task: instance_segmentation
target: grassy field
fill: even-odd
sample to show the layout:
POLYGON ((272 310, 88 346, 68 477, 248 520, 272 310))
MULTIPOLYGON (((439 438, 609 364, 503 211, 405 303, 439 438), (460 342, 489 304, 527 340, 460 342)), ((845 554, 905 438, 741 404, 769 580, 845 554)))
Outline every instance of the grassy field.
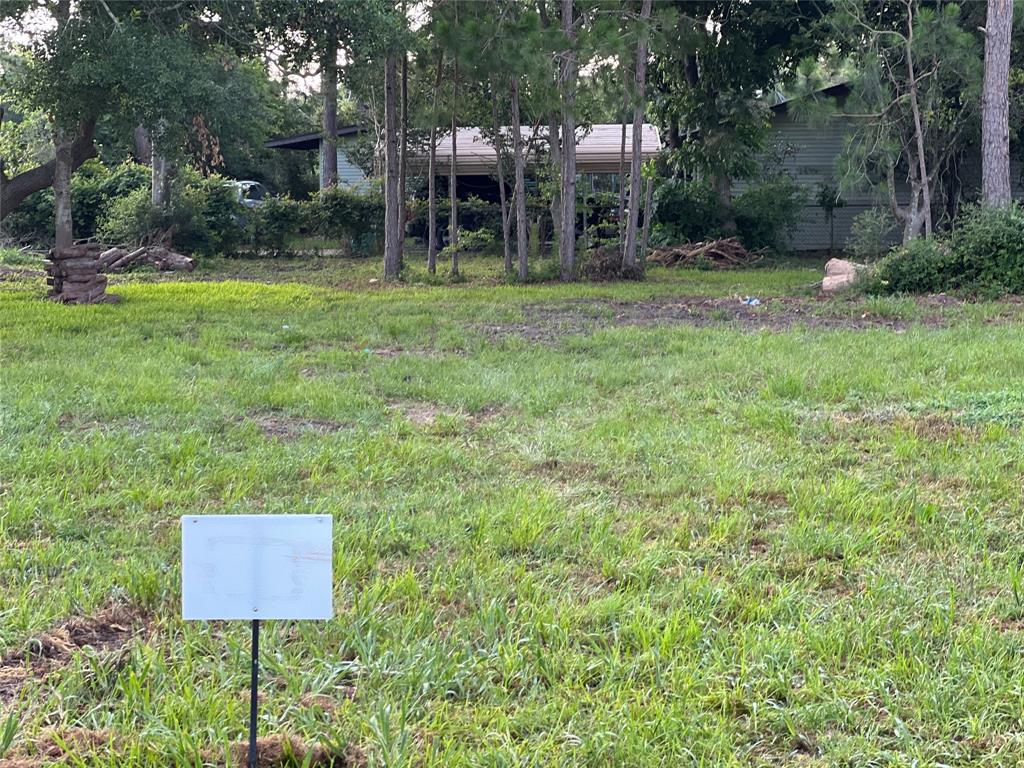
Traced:
POLYGON ((1022 304, 900 299, 815 301, 810 290, 820 271, 800 264, 738 273, 655 271, 644 284, 501 285, 494 261, 469 260, 467 284, 429 286, 418 269, 401 288, 372 282, 377 263, 326 260, 211 262, 189 277, 145 275, 117 280, 118 305, 69 307, 43 302, 41 280, 12 270, 0 286, 0 749, 10 741, 6 765, 145 766, 223 764, 245 732, 248 701, 248 626, 180 621, 179 516, 196 513, 328 513, 334 515, 335 620, 266 625, 260 730, 297 764, 400 766, 1018 766, 1024 754, 1024 341, 1022 304))

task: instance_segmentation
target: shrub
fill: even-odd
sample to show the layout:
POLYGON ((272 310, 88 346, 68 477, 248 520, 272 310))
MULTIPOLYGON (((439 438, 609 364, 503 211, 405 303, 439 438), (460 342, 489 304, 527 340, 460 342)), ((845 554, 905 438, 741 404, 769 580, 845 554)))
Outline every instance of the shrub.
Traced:
POLYGON ((267 197, 262 205, 248 210, 249 235, 250 240, 257 251, 274 256, 288 255, 290 251, 287 246, 290 238, 299 233, 303 226, 310 218, 308 204, 303 204, 286 197, 267 197))
POLYGON ((995 209, 976 206, 969 206, 958 219, 948 239, 949 247, 955 260, 956 275, 952 287, 962 290, 990 295, 1007 293, 1024 294, 1024 211, 1017 202, 1007 207, 995 209))
POLYGON ((852 222, 847 248, 856 260, 867 263, 876 261, 884 256, 892 247, 892 236, 896 223, 891 213, 885 208, 870 208, 857 215, 852 222))
POLYGON ((918 238, 895 250, 891 254, 880 261, 864 286, 869 293, 926 293, 947 290, 951 268, 951 254, 946 246, 933 239, 918 238))
MULTIPOLYGON (((112 168, 107 167, 98 159, 89 159, 74 174, 71 181, 72 215, 75 237, 80 238, 90 238, 96 234, 99 222, 111 202, 139 189, 148 189, 150 182, 150 168, 133 162, 126 162, 112 168)), ((52 240, 54 231, 54 198, 52 189, 46 189, 29 196, 4 222, 4 229, 16 237, 44 240, 52 240)))
POLYGON ((654 217, 652 221, 652 238, 655 242, 668 243, 696 242, 718 234, 720 223, 718 205, 711 185, 704 181, 684 181, 680 179, 671 178, 662 180, 654 192, 654 217))
POLYGON ((870 287, 882 292, 899 293, 924 293, 954 291, 987 296, 994 296, 1010 293, 1024 293, 1024 215, 1018 203, 1005 208, 993 209, 976 206, 968 207, 954 223, 954 228, 944 240, 929 240, 917 239, 896 250, 879 262, 870 287))
MULTIPOLYGON (((786 237, 797 222, 806 200, 805 193, 789 175, 779 174, 764 179, 750 186, 733 199, 733 211, 737 227, 737 235, 748 249, 767 248, 784 251, 786 237)), ((655 212, 653 236, 654 242, 671 243, 695 242, 723 236, 723 215, 711 185, 706 181, 684 181, 676 179, 663 180, 655 192, 655 212)))
POLYGON ((797 223, 806 201, 806 192, 787 174, 778 174, 748 188, 733 199, 733 206, 737 227, 737 234, 747 249, 767 248, 778 251, 786 250, 786 239, 797 223))
POLYGON ((150 191, 144 188, 140 188, 112 201, 101 216, 98 224, 97 233, 102 241, 115 244, 130 245, 139 243, 151 232, 158 227, 160 217, 151 205, 150 191))
POLYGON ((344 240, 353 254, 364 255, 377 254, 383 234, 384 222, 384 202, 380 193, 360 194, 341 188, 321 190, 310 202, 306 225, 323 236, 344 240))
POLYGON ((221 177, 203 178, 191 171, 186 171, 173 183, 170 204, 164 209, 153 209, 148 188, 136 189, 110 203, 100 220, 98 235, 106 242, 129 245, 146 242, 169 233, 172 247, 188 254, 209 255, 234 252, 244 235, 243 207, 238 201, 234 188, 221 177))

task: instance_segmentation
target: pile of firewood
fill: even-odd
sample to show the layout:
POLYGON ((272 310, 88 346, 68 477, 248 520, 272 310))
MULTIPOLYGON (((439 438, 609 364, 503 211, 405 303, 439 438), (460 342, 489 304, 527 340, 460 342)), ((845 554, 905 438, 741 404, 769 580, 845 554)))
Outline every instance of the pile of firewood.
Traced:
POLYGON ((86 244, 51 250, 45 266, 48 277, 47 282, 50 287, 48 298, 65 303, 89 304, 115 300, 105 294, 107 277, 100 273, 99 249, 103 247, 96 244, 86 244))
POLYGON ((129 251, 125 248, 115 247, 105 250, 98 255, 102 271, 109 273, 123 271, 129 267, 137 265, 150 265, 161 271, 191 271, 195 268, 193 259, 159 245, 152 245, 142 247, 129 251))
POLYGON ((150 265, 161 271, 175 270, 190 271, 194 268, 194 260, 160 245, 151 245, 132 250, 95 243, 85 243, 51 251, 45 265, 50 287, 48 297, 64 303, 88 304, 117 300, 104 292, 109 281, 104 273, 120 272, 134 265, 150 265))
POLYGON ((748 251, 736 237, 657 248, 648 256, 648 262, 667 266, 708 267, 716 269, 725 269, 751 266, 764 258, 764 251, 748 251))

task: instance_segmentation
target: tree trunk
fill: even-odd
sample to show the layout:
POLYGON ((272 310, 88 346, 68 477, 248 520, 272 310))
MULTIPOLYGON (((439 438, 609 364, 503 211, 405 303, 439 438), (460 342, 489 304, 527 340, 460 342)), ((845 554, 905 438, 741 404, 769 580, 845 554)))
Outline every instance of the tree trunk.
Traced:
POLYGON ((623 82, 623 109, 621 119, 620 152, 619 156, 618 175, 619 192, 618 199, 618 219, 619 251, 620 257, 624 255, 626 203, 626 174, 625 163, 627 139, 627 123, 626 116, 631 102, 627 62, 624 54, 620 61, 620 70, 623 82))
POLYGON ((575 45, 576 39, 573 0, 562 0, 562 27, 570 47, 563 52, 559 74, 559 88, 561 97, 563 146, 562 151, 561 186, 561 230, 559 239, 560 277, 565 281, 574 279, 575 271, 576 205, 576 167, 575 122, 574 106, 577 74, 575 45))
POLYGON ((151 163, 152 170, 151 177, 151 203, 154 208, 163 209, 169 206, 171 190, 171 180, 173 173, 172 165, 165 156, 154 150, 151 163))
POLYGON ((908 33, 905 46, 905 55, 909 80, 910 101, 913 117, 921 187, 923 217, 926 238, 932 236, 931 203, 930 187, 925 150, 925 144, 919 105, 912 51, 913 37, 913 27, 912 4, 908 2, 908 33))
POLYGON ((561 201, 560 186, 562 161, 560 131, 560 122, 558 114, 552 111, 549 120, 549 128, 548 139, 551 167, 551 176, 552 194, 550 204, 550 213, 552 225, 551 237, 554 242, 561 234, 561 201))
MULTIPOLYGON (((642 29, 637 47, 633 89, 636 100, 634 107, 632 133, 632 154, 630 168, 630 188, 623 260, 624 271, 635 271, 637 264, 637 244, 640 208, 642 143, 644 112, 644 100, 648 52, 647 33, 646 29, 642 29)), ((645 25, 650 17, 652 0, 644 0, 641 11, 640 24, 645 25)))
MULTIPOLYGON (((15 210, 27 197, 36 192, 52 186, 56 168, 56 160, 52 160, 18 174, 11 178, 0 177, 0 221, 15 210)), ((76 170, 85 160, 98 155, 93 139, 96 123, 96 118, 90 118, 79 122, 77 134, 72 143, 71 150, 71 171, 76 170)))
POLYGON ((321 169, 321 189, 336 187, 338 182, 337 135, 337 109, 338 87, 337 44, 332 39, 325 52, 322 64, 323 80, 323 99, 321 169))
POLYGON ((398 251, 399 269, 401 269, 404 256, 404 245, 407 222, 407 208, 408 138, 409 113, 408 100, 408 54, 406 51, 403 55, 401 74, 401 139, 400 156, 399 219, 400 237, 398 245, 398 251))
POLYGON ((653 178, 647 178, 646 182, 645 199, 643 213, 643 222, 640 255, 640 261, 641 269, 645 269, 648 254, 649 244, 649 238, 653 208, 653 178))
POLYGON ((518 273, 520 281, 525 281, 528 276, 528 244, 529 226, 527 218, 526 199, 525 162, 520 124, 519 80, 517 76, 512 76, 510 84, 510 96, 512 116, 512 131, 515 174, 515 200, 518 273))
POLYGON ((1013 20, 1013 0, 988 0, 985 30, 984 78, 982 104, 982 204, 999 208, 1011 203, 1009 148, 1009 74, 1011 39, 1013 20))
POLYGON ((140 124, 135 127, 133 135, 134 149, 134 157, 137 163, 144 165, 150 165, 152 158, 152 143, 149 132, 144 125, 140 124))
POLYGON ((72 147, 73 139, 64 128, 57 127, 54 131, 54 144, 56 152, 53 182, 55 221, 55 249, 60 250, 73 245, 73 230, 70 187, 72 171, 72 147))
MULTIPOLYGON (((502 135, 498 109, 497 86, 493 76, 490 81, 491 97, 492 126, 495 135, 494 144, 496 155, 496 164, 500 203, 502 229, 504 269, 506 275, 511 275, 513 267, 513 262, 511 240, 511 218, 507 198, 504 173, 503 151, 504 141, 502 135)), ((513 109, 514 122, 516 113, 513 109)))
POLYGON ((428 178, 428 237, 427 266, 429 274, 436 274, 437 238, 437 212, 436 179, 437 111, 437 101, 443 75, 443 53, 439 53, 437 69, 432 100, 431 124, 429 139, 428 178))
POLYGON ((712 174, 712 182, 722 221, 722 232, 727 236, 734 236, 738 230, 732 203, 731 178, 727 173, 720 171, 712 174))
POLYGON ((397 114, 398 63, 396 55, 388 55, 385 60, 384 110, 385 114, 385 240, 384 253, 384 279, 389 280, 398 279, 400 266, 400 244, 402 232, 399 192, 400 188, 399 130, 397 114))
POLYGON ((458 63, 456 59, 453 68, 453 98, 451 108, 451 132, 452 148, 450 162, 449 189, 450 214, 449 221, 449 245, 451 249, 451 271, 452 277, 457 277, 459 273, 458 238, 457 166, 457 120, 456 107, 458 100, 458 63))

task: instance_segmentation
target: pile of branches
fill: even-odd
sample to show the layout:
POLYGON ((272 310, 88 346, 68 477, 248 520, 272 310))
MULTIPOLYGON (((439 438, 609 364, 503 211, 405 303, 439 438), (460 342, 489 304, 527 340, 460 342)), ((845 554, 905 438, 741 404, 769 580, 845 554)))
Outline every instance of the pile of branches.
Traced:
POLYGON ((104 250, 99 256, 100 271, 107 273, 120 272, 130 267, 141 265, 149 265, 160 271, 193 271, 195 262, 189 257, 183 255, 161 245, 147 245, 130 251, 124 248, 115 247, 104 250))
POLYGON ((749 267, 761 261, 765 254, 764 250, 748 251, 736 237, 672 246, 666 246, 654 249, 648 258, 648 262, 665 266, 676 266, 718 269, 727 269, 749 267))

